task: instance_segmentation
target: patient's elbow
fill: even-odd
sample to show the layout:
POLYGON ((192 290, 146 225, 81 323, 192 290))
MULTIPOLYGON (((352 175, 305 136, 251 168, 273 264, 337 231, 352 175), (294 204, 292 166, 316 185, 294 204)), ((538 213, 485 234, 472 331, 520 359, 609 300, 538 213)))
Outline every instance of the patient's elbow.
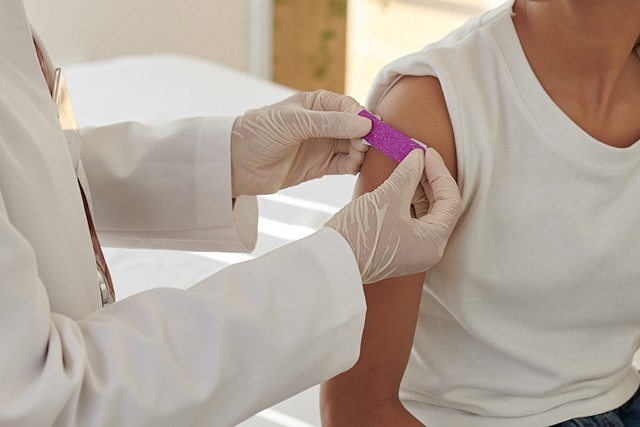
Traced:
POLYGON ((358 427, 419 426, 423 425, 406 410, 396 395, 377 396, 373 393, 368 393, 364 390, 345 390, 341 384, 332 383, 333 379, 322 385, 320 391, 320 414, 323 427, 358 427))

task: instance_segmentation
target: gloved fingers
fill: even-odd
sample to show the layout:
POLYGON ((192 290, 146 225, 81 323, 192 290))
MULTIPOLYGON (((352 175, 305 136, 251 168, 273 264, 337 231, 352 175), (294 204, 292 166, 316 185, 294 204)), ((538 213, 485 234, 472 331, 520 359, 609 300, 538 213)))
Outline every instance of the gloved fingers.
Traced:
POLYGON ((294 112, 295 117, 292 121, 297 128, 298 136, 304 139, 316 138, 353 139, 361 138, 365 135, 370 132, 372 124, 370 120, 352 113, 331 111, 323 111, 302 110, 294 112))
POLYGON ((339 154, 335 155, 331 162, 331 164, 327 171, 326 175, 342 175, 347 174, 354 175, 359 172, 362 162, 357 159, 353 159, 351 154, 349 153, 347 154, 339 154))
POLYGON ((365 157, 365 151, 359 151, 362 149, 353 141, 357 140, 339 140, 336 145, 336 151, 327 169, 326 174, 330 175, 343 174, 351 174, 353 175, 359 172, 364 161, 365 157))
POLYGON ((359 140, 351 140, 349 144, 349 156, 350 160, 358 165, 358 170, 359 170, 364 161, 369 146, 360 143, 359 140))
POLYGON ((367 144, 365 144, 361 138, 350 139, 350 151, 355 151, 365 153, 368 151, 370 146, 367 144))
POLYGON ((388 199, 399 199, 398 203, 401 210, 409 213, 412 198, 421 176, 424 169, 423 162, 424 157, 421 149, 415 149, 405 157, 382 185, 376 191, 380 190, 386 194, 388 199))
POLYGON ((371 129, 371 122, 367 119, 356 114, 364 109, 354 98, 324 90, 318 90, 311 92, 302 92, 297 94, 302 108, 289 110, 295 114, 295 121, 299 124, 300 130, 305 139, 326 137, 344 139, 351 139, 360 138, 368 133, 371 129))
POLYGON ((434 205, 435 201, 432 189, 430 184, 427 178, 425 173, 423 176, 425 180, 424 183, 421 180, 421 184, 425 192, 428 202, 429 205, 427 214, 428 213, 430 212, 434 205))
POLYGON ((430 184, 433 186, 433 182, 442 178, 446 178, 449 182, 448 186, 453 187, 457 190, 457 185, 439 153, 433 148, 429 147, 426 152, 425 159, 425 172, 430 184))
POLYGON ((404 187, 401 188, 402 192, 401 206, 409 211, 410 209, 413 198, 416 189, 419 185, 424 169, 424 161, 425 157, 423 151, 419 149, 414 149, 405 159, 406 161, 409 156, 409 162, 412 162, 410 171, 409 178, 404 187))
POLYGON ((445 232, 450 232, 453 228, 459 216, 461 201, 461 197, 456 183, 443 161, 440 155, 433 149, 429 147, 425 161, 425 171, 433 193, 433 201, 430 212, 420 219, 428 223, 440 225, 445 232))
POLYGON ((340 139, 336 141, 336 152, 345 154, 350 153, 362 153, 363 155, 368 151, 369 147, 368 145, 363 143, 361 139, 355 138, 357 139, 340 139))
POLYGON ((425 171, 421 176, 420 182, 414 194, 412 202, 412 207, 414 210, 415 214, 414 218, 420 218, 425 215, 428 214, 434 202, 432 189, 425 171))
POLYGON ((425 174, 423 174, 419 183, 414 193, 411 204, 412 204, 412 217, 416 218, 420 218, 427 214, 429 209, 429 202, 424 188, 423 183, 428 183, 427 179, 425 174))
POLYGON ((302 105, 305 108, 318 111, 329 111, 344 112, 356 114, 364 109, 354 98, 322 89, 310 92, 301 92, 302 105))

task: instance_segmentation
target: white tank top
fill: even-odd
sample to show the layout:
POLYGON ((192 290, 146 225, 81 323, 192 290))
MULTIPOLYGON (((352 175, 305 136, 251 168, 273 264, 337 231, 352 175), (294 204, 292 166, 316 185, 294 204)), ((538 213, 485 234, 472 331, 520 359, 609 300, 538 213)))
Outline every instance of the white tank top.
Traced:
POLYGON ((447 37, 417 53, 399 59, 381 71, 372 88, 367 106, 374 111, 388 89, 403 75, 435 75, 441 82, 453 128, 457 153, 459 185, 463 204, 462 214, 441 263, 427 273, 413 349, 400 391, 403 404, 428 427, 508 427, 547 426, 572 418, 605 412, 623 404, 637 390, 639 378, 631 362, 640 342, 640 142, 622 150, 605 145, 584 132, 553 103, 536 78, 525 57, 512 22, 512 1, 471 21, 447 37))

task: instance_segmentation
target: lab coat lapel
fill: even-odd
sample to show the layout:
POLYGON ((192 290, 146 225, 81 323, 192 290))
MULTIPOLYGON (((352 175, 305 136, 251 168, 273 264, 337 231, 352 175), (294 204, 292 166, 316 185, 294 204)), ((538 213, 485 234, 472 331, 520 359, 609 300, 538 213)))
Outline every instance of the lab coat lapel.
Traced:
POLYGON ((92 247, 73 163, 70 157, 65 136, 58 122, 56 111, 38 62, 33 43, 33 37, 22 0, 0 0, 0 112, 0 195, 4 200, 6 214, 13 225, 29 242, 36 256, 39 275, 48 292, 52 310, 75 317, 79 317, 100 306, 92 247))

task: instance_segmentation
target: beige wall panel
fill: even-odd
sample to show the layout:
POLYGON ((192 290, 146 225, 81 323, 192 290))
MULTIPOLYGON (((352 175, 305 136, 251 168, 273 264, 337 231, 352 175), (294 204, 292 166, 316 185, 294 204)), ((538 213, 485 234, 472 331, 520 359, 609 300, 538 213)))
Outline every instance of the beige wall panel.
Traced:
POLYGON ((131 54, 151 52, 171 52, 187 54, 214 60, 241 70, 248 70, 248 35, 247 2, 236 0, 85 0, 25 0, 31 18, 38 31, 45 40, 49 49, 60 63, 75 62, 131 54))

